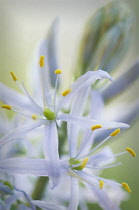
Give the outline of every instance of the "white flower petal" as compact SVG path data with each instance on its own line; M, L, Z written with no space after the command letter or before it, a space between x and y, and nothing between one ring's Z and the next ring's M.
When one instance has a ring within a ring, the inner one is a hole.
M87 89L86 89L80 92L81 93L77 96L76 97L73 102L72 105L70 112L70 114L78 117L82 116L84 110L84 106L86 102L86 100L88 96L89 90L91 88ZM74 125L70 123L69 122L67 126L68 128L68 138L69 148L70 158L75 157L76 153L76 150L78 141L77 141L79 133L79 127L78 125Z
M91 94L91 104L90 117L93 119L97 120L101 119L101 115L104 107L104 102L102 96L99 91L92 91Z
M48 165L45 159L36 159L18 158L9 158L11 159L0 160L0 171L4 171L9 173L22 174L28 174L38 176L48 176Z
M47 210L66 210L66 207L62 206L55 205L49 204L46 203L46 202L38 200L32 200L32 203L36 206L42 209Z
M111 149L112 148L106 147L105 148L93 155L89 157L89 161L88 164L91 164L95 167L101 166L105 166L114 162L115 161L115 157Z
M49 124L45 126L45 130L44 131L45 135L43 143L43 150L45 158L49 163L48 168L48 173L51 186L51 188L53 188L59 183L60 179L60 164L59 160L58 145L58 136L57 131L56 124L54 121Z
M54 74L54 70L58 69L58 55L57 44L58 32L58 28L59 18L56 18L52 24L51 28L50 29L47 37L48 43L47 48L48 46L48 51L46 56L48 56L48 60L49 72L51 84L54 88L55 86L56 78L56 74Z
M88 185L91 190L94 191L96 197L99 205L105 210L113 210L111 209L116 210L120 210L119 206L115 203L113 202L112 201L109 197L107 191L103 189L100 189L91 185Z
M71 194L69 204L68 210L77 210L78 209L79 199L79 190L78 181L75 177L71 177Z
M99 129L99 130L111 128L111 129L113 128L117 129L115 128L123 128L121 129L129 128L129 125L125 124L126 123L112 122L106 122L99 120L95 120L89 119L85 117L75 117L74 115L68 114L58 114L57 119L58 120L59 120L72 123L75 124L77 124L82 127L87 128L91 128L91 126L100 124L101 126L102 124L102 128Z
M71 100L74 96L85 88L86 88L91 85L97 80L100 79L107 78L111 80L112 80L111 76L106 72L102 70L97 70L99 71L89 71L85 74L80 77L72 84L70 88L71 90L71 91L68 95L64 97L63 102L64 103L70 102L68 101Z
M23 82L22 81L23 88L25 93L28 98L29 102L31 103L33 108L35 109L36 113L41 114L43 114L43 110L42 107L39 106L33 99L27 91L25 87Z
M40 119L40 121L33 123L30 125L26 125L15 129L10 132L6 135L0 139L0 146L3 146L13 141L18 139L18 137L20 141L20 137L26 134L32 130L38 127L39 127L44 124L44 121L41 121Z
M12 106L17 109L22 109L22 110L26 109L30 111L31 111L33 107L29 104L27 98L23 95L17 92L11 88L10 88L5 85L1 83L0 84L0 100L4 102L4 103Z

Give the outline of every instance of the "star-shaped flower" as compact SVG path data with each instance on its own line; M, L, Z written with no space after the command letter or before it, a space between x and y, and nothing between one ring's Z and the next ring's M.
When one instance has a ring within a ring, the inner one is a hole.
M15 129L0 139L0 146L6 145L8 143L12 141L42 125L44 125L44 131L43 152L46 159L50 164L48 167L48 173L50 180L52 189L58 184L60 177L60 169L58 147L58 143L57 124L59 120L68 122L72 124L76 124L82 127L87 128L100 124L105 129L110 128L108 127L114 128L121 127L126 128L130 126L122 123L107 123L100 121L84 118L86 117L76 117L73 113L69 114L60 114L60 110L67 104L70 104L76 96L78 99L78 94L85 90L97 80L99 79L106 78L112 80L110 76L107 72L100 70L94 72L90 71L85 74L76 80L67 90L63 91L57 104L57 90L59 77L62 71L58 69L53 72L57 75L54 92L51 88L48 75L48 72L45 68L45 57L40 55L40 62L39 60L40 68L41 87L37 87L42 91L43 105L40 105L28 92L23 82L21 84L18 80L16 75L12 71L11 74L12 78L17 84L23 93L23 94L16 93L16 92L8 88L2 84L0 84L1 89L0 98L5 104L1 107L6 109L11 110L29 119L33 118L33 122L31 124L23 126L19 128ZM38 101L38 96L36 96L36 97ZM76 109L78 108L76 105Z

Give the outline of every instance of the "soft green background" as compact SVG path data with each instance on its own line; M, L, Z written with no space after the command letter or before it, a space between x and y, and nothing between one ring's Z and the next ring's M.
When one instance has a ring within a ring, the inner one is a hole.
M42 38L48 30L54 18L60 15L60 32L58 32L59 46L59 52L60 62L59 64L60 68L64 70L63 77L64 78L63 85L65 87L72 82L68 79L71 74L75 63L78 43L86 20L98 7L109 1L99 0L58 0L23 0L0 0L0 81L1 81L10 86L16 88L16 85L12 82L9 71L14 71L22 81L23 80L27 79L27 69L29 69L34 48L38 41ZM139 210L139 183L138 179L139 175L138 164L139 159L138 155L139 145L138 140L139 132L138 125L139 127L139 122L138 122L132 126L130 130L123 135L115 142L111 144L115 152L122 151L128 146L134 149L137 153L137 157L134 159L127 155L122 158L123 166L112 169L108 169L105 175L109 178L115 178L118 182L124 181L128 182L132 190L129 201L122 203L122 210ZM128 0L128 1L136 16L136 20L132 45L129 50L128 55L128 59L125 59L124 66L130 66L134 60L138 57L139 51L139 29L138 25L139 17L139 1L135 0ZM125 96L119 98L119 103L127 99L132 103L133 98L139 97L138 93L139 85L138 81L135 83L137 92L132 88ZM97 207L93 208L97 210Z

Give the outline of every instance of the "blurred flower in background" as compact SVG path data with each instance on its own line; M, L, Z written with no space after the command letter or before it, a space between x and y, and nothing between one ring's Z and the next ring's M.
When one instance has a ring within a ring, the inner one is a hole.
M66 87L70 85L71 81L90 70L96 70L100 68L111 73L114 80L110 86L103 84L106 89L102 88L102 83L98 82L93 88L98 89L92 93L91 101L95 101L94 93L101 97L102 103L106 105L101 112L101 119L114 120L131 124L131 129L122 136L122 143L120 138L115 142L111 146L115 152L119 151L119 144L121 150L125 148L127 144L131 147L138 149L137 137L138 133L139 97L137 91L139 87L138 80L139 71L138 48L138 30L136 27L138 2L136 1L129 2L129 6L123 2L119 1L112 1L107 5L107 1L94 1L90 0L86 1L81 0L73 1L56 0L52 1L28 1L6 0L1 2L1 15L0 24L1 28L0 41L1 46L0 53L1 58L0 63L1 81L11 87L15 88L9 75L9 71L13 71L25 81L27 74L27 80L30 81L28 75L31 67L31 75L35 78L33 70L37 67L32 65L33 51L38 43L44 38L54 19L59 16L59 25L53 33L50 29L48 36L49 44L54 33L53 41L55 41L54 46L47 46L51 49L56 48L51 52L49 49L49 62L51 57L51 53L55 54L55 64L51 61L51 71L55 70L57 67L63 69L63 78L62 87ZM116 180L119 180L119 174L121 179L125 180L125 176L130 184L132 191L130 199L122 204L121 208L126 210L135 209L139 205L137 196L138 194L138 177L139 173L137 167L136 159L134 163L128 159L122 158L126 164L118 174L116 169L109 169L108 173L103 172L105 177L111 173ZM105 136L100 133L96 138L96 142L100 141ZM100 209L96 206L90 206L90 208ZM130 10L130 6L134 9ZM29 90L31 88L28 84Z

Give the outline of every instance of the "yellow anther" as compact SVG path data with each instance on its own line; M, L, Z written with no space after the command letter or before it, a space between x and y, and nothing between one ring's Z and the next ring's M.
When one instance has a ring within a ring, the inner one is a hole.
M41 57L40 55L40 60L39 61L40 67L44 67L44 58L46 58L42 55Z
M55 74L61 74L63 72L59 69L57 69L56 71L55 69Z
M115 136L119 134L120 133L120 129L116 129L115 131L110 134L110 136Z
M127 191L128 192L129 192L130 194L131 190L127 183L121 183L122 185Z
M12 107L9 105L3 105L0 107L10 110L12 110Z
M89 158L85 158L81 163L82 164L76 167L74 167L74 169L79 170L81 170L86 167L87 161L88 163Z
M100 180L99 183L99 188L102 189L103 189L104 185L104 181Z
M10 73L12 77L15 82L18 80L14 72L11 71Z
M98 129L102 128L102 125L98 124L91 127L92 132L93 131L97 129Z
M37 116L34 114L33 113L32 118L33 120L37 120Z
M85 168L89 160L89 158L85 158L82 162L81 167L83 168L81 169Z
M136 154L133 149L129 148L126 148L126 152L127 151L134 157L136 157Z
M62 94L63 97L64 95L64 97L68 95L71 91L71 89L69 89L65 90Z

